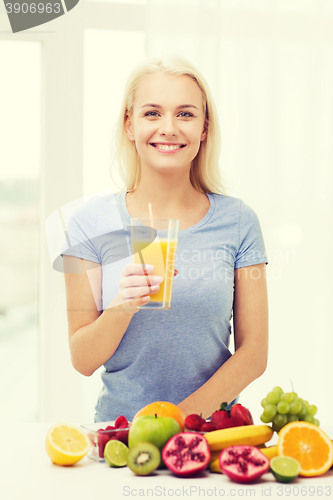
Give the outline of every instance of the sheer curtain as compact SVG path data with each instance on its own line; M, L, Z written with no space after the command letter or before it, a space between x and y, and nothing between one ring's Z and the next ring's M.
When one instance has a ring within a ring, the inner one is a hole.
M198 67L208 81L218 107L222 133L221 168L228 181L228 194L241 198L257 211L263 231L269 260L267 271L270 307L270 350L268 367L264 375L243 392L241 402L249 406L257 419L261 412L260 401L273 386L279 385L286 391L294 390L302 397L319 407L318 418L322 424L329 424L333 410L333 399L327 397L328 383L333 380L333 371L331 362L333 318L332 267L327 264L326 256L333 243L333 201L332 147L333 127L333 0L147 0L146 39L147 57L171 53L183 55Z

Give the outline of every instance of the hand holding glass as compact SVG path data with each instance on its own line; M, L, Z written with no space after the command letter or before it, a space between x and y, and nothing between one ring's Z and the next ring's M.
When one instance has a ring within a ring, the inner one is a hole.
M145 266L153 265L154 269L151 276L146 275L148 286L153 285L150 280L155 276L161 276L164 278L157 292L152 294L150 300L147 304L141 306L141 309L152 309L165 310L170 309L171 305L172 292L175 264L179 225L179 220L169 219L131 218L131 239L133 259L135 264L141 264L145 269Z

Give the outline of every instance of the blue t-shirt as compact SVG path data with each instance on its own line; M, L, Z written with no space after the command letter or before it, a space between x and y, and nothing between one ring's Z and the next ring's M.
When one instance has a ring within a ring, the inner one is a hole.
M144 406L155 401L167 401L177 404L199 388L216 372L231 355L229 350L234 286L234 269L261 263L268 263L259 221L254 211L241 200L233 197L209 193L210 209L203 219L193 226L179 231L176 261L176 268L180 273L174 278L171 310L141 310L134 315L114 355L104 364L105 370L102 374L103 387L96 406L95 422L112 420L121 414L130 419ZM79 257L102 265L102 309L106 308L118 292L121 271L126 264L133 261L129 251L124 253L124 245L112 245L112 233L130 225L130 217L126 204L126 192L116 193L103 191L92 198L73 213L66 230L73 248L62 253Z

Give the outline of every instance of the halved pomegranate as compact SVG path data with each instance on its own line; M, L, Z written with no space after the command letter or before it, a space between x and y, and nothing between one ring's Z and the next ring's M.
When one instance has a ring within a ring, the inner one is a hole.
M222 451L219 457L219 460L221 471L233 481L241 483L249 483L255 481L269 469L270 463L269 459L256 447L248 445L239 445L226 448Z
M205 470L208 465L211 456L208 443L206 439L202 434L191 432L186 432L182 433L179 433L174 436L167 442L162 451L162 459L166 466L176 475L182 477L189 477L197 474Z

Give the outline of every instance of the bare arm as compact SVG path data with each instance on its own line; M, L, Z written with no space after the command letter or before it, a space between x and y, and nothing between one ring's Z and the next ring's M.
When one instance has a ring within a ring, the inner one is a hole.
M235 345L235 352L215 373L207 382L184 400L178 405L186 415L193 413L202 414L203 418L207 418L219 407L222 402L230 402L254 380L260 376L266 370L268 350L268 306L266 276L266 263L258 265L235 269L235 284L233 314Z
M70 259L81 260L83 273L65 273L69 343L72 363L75 369L84 375L90 376L114 354L134 314L138 311L138 306L148 303L147 295L152 292L147 285L147 281L141 269L141 275L139 269L140 265L132 264L125 266L120 283L120 291L108 307L101 314L101 295L102 271L101 267L84 260L69 256L64 256L65 264L71 263ZM132 274L137 271L137 275Z

